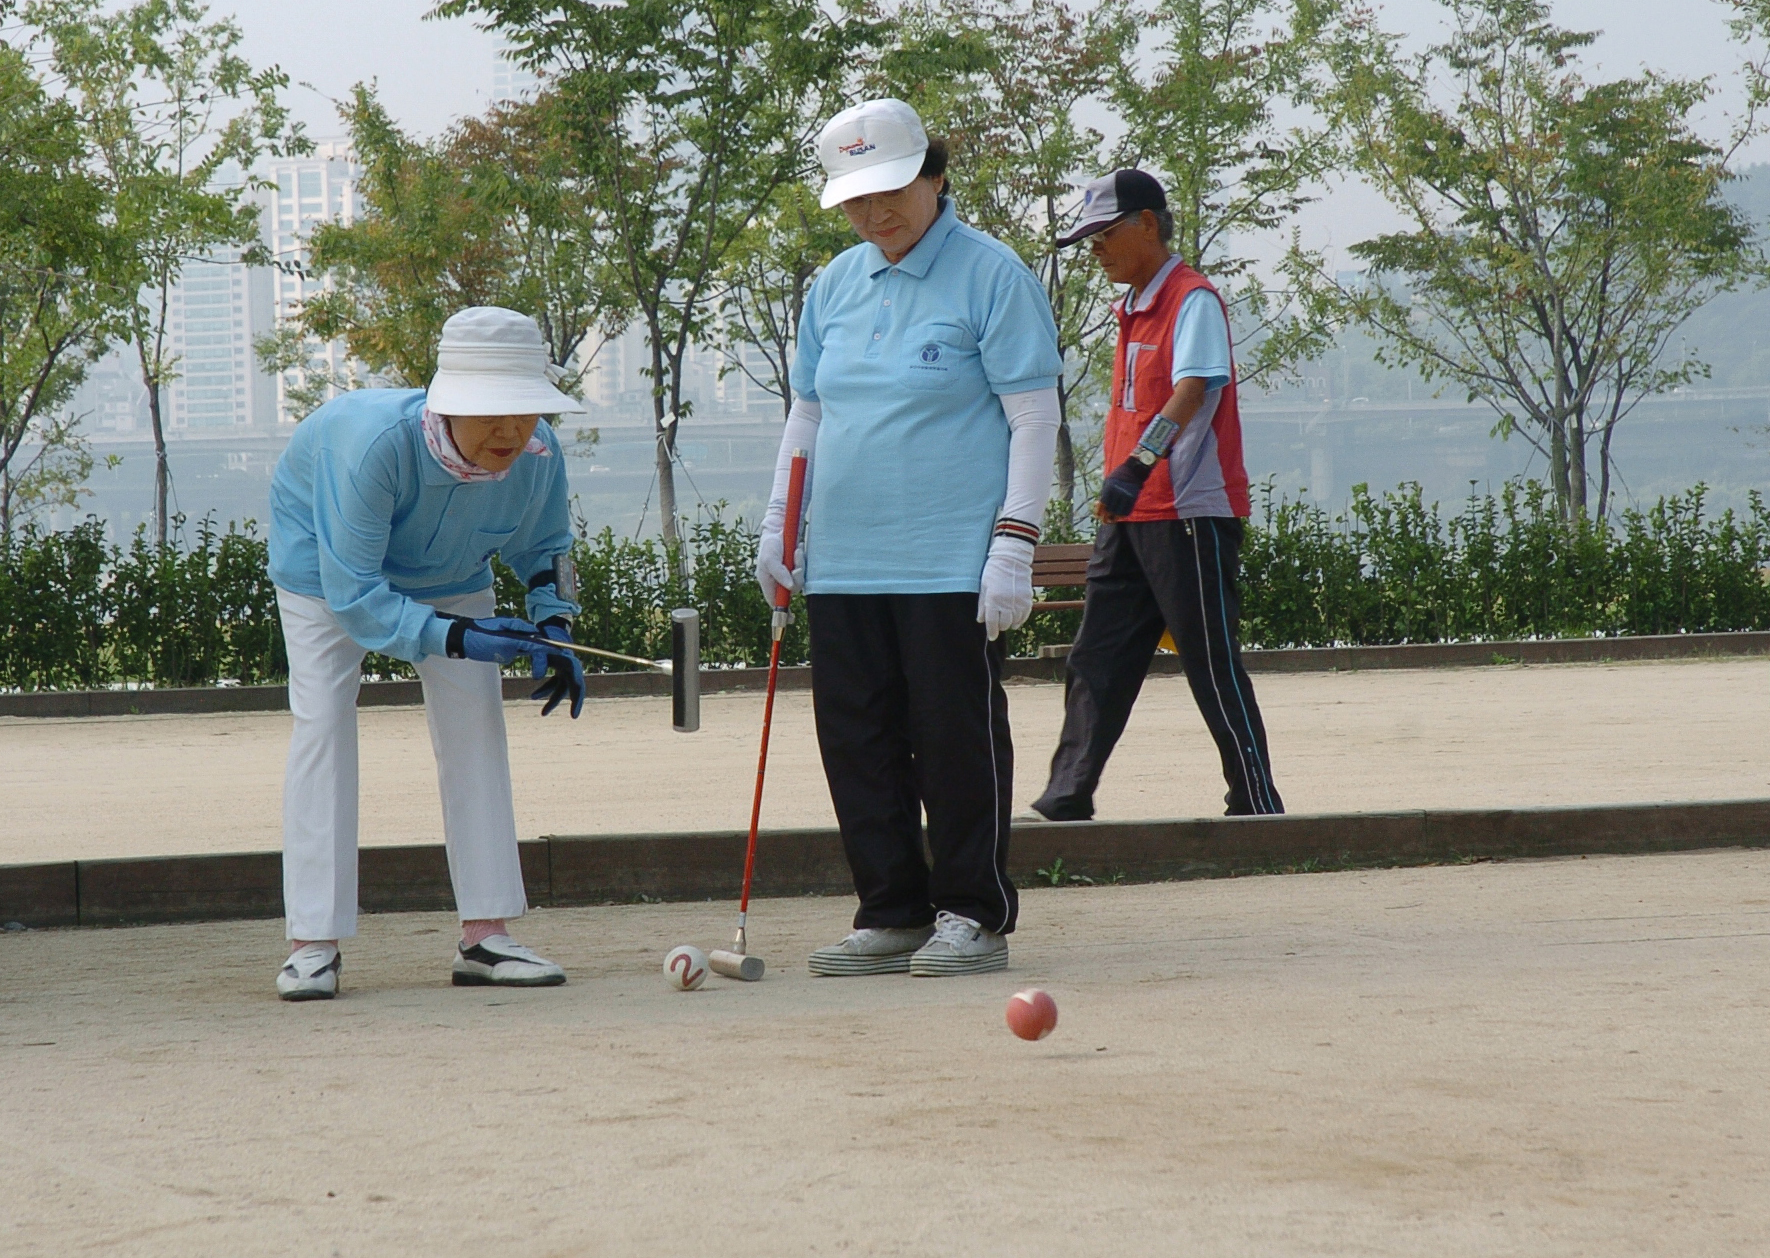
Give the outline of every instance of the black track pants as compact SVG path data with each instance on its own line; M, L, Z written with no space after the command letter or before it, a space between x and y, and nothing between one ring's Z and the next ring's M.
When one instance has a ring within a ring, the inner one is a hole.
M1033 807L1055 820L1086 819L1094 813L1093 795L1109 757L1123 731L1165 627L1173 634L1192 693L1219 749L1228 790L1228 815L1283 813L1283 804L1273 783L1262 717L1240 655L1237 579L1243 526L1239 518L1204 518L1101 525L1088 567L1084 620L1067 661L1065 721L1046 790Z
M1006 872L1014 756L1001 677L1005 641L989 642L977 616L977 594L810 595L807 600L815 718L822 759L860 904L855 928L926 926L939 910L951 911L1004 934L1014 929L1018 898ZM932 871L924 854L921 817L925 808Z

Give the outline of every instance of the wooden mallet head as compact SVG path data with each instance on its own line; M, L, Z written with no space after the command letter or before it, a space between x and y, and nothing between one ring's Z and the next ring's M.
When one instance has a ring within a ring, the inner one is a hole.
M708 965L715 973L729 978L752 982L759 981L763 978L765 966L762 958L724 949L715 949L708 953Z

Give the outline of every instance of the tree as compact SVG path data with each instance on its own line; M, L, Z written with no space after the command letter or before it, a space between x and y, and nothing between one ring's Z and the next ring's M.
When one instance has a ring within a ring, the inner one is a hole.
M625 302L644 323L649 350L660 508L666 542L678 542L678 511L673 475L678 425L689 409L682 396L685 357L691 345L707 342L719 302L719 271L740 237L782 186L807 171L810 141L841 97L851 60L877 35L877 24L825 10L816 0L633 0L617 6L570 0L538 6L531 0L445 0L435 12L446 17L480 13L511 42L516 59L547 74L561 101L557 121L574 146L580 175L601 197L610 260Z
M1126 125L1117 164L1152 167L1161 173L1175 221L1175 248L1182 257L1212 278L1223 294L1238 334L1237 375L1242 384L1254 384L1328 348L1334 329L1330 310L1306 281L1319 262L1295 242L1274 275L1262 279L1254 259L1238 252L1253 234L1280 231L1312 197L1311 190L1343 160L1338 146L1312 109L1323 35L1340 9L1340 0L1156 0L1136 22L1158 39L1155 64L1143 70L1132 49L1111 82L1111 101ZM1287 125L1278 113L1288 103L1303 121Z
M137 0L120 8L97 0L30 0L19 8L33 38L48 44L51 63L78 113L116 232L132 248L132 305L125 334L135 346L147 396L155 451L155 542L165 546L170 482L163 415L163 389L177 374L178 362L167 343L171 290L184 265L222 249L243 248L253 258L258 240L257 209L246 200L251 185L244 178L223 182L228 170L248 171L260 153L287 151L304 143L277 97L288 78L275 68L255 69L237 52L243 34L232 20L208 21L206 7L195 0Z
M93 461L64 407L118 326L127 290L121 286L124 257L106 221L104 189L90 176L78 118L67 102L52 97L21 51L0 43L0 548L9 542L19 516L37 506L71 504Z
M1076 188L1106 170L1103 136L1076 121L1079 105L1104 93L1137 32L1124 11L1114 4L1084 12L1058 0L913 0L898 12L899 44L882 58L874 86L914 104L932 134L946 139L953 150L951 176L958 202L970 223L1013 247L1044 283L1066 368L1059 382L1060 424L1056 461L1057 499L1073 510L1077 468L1071 423L1078 398L1090 387L1102 362L1110 359L1113 338L1102 336L1112 292L1089 258L1058 250L1056 241L1076 221Z
M755 220L736 238L719 272L719 322L714 331L729 364L726 370L740 371L757 386L781 399L784 416L790 412L792 400L789 372L804 302L815 277L828 262L854 242L852 231L840 209L820 209L818 192L808 183L796 181L783 184ZM762 361L755 365L745 351L753 351Z
M1448 42L1407 58L1365 13L1352 17L1333 42L1330 107L1357 169L1403 218L1407 226L1352 247L1369 269L1366 282L1334 291L1343 310L1381 337L1381 361L1409 365L1492 406L1498 435L1520 434L1547 457L1556 499L1567 516L1587 513L1591 481L1597 480L1596 516L1611 509L1614 430L1641 399L1691 381L1707 370L1692 352L1675 347L1676 332L1704 301L1767 272L1748 217L1725 199L1726 154L1695 135L1686 120L1711 91L1708 82L1653 74L1593 84L1580 75L1575 60L1594 37L1555 26L1541 0L1446 0L1457 28ZM1596 477L1588 465L1591 443L1599 447Z
M353 223L321 223L308 239L304 271L330 276L330 287L307 301L289 326L258 343L266 369L313 371L312 343L343 338L352 356L378 378L408 387L425 387L434 373L442 324L467 305L501 305L535 317L553 363L567 373L560 385L572 391L588 362L580 353L592 331L617 332L623 319L594 247L600 213L547 115L558 106L553 98L496 107L484 117L464 120L437 142L415 141L394 123L369 85L358 85L341 111L364 174L359 184L366 212ZM310 409L336 389L360 386L359 379L335 379L322 372L310 375L295 403Z

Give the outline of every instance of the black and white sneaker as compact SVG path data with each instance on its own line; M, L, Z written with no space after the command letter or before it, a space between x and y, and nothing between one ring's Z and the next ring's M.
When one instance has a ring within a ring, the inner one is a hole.
M280 998L285 1001L330 1000L337 994L342 965L341 953L335 945L327 943L309 943L293 952L278 973L276 985Z
M507 935L499 934L488 937L472 947L457 946L457 955L453 965L452 983L456 986L548 986L565 984L566 977L561 967L510 939Z
M1005 936L983 927L976 921L941 910L937 915L932 938L911 957L909 971L913 977L935 977L994 972L1006 969L1008 964L1008 946Z

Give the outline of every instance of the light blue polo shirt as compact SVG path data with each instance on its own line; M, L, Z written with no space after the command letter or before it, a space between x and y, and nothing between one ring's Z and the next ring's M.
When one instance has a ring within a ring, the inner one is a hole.
M1054 387L1062 368L1050 306L1036 277L1010 248L959 221L950 200L943 198L940 216L907 256L894 266L873 243L861 243L838 256L815 282L804 305L791 377L795 393L822 406L806 535L806 589L810 594L976 592L1006 488L1009 432L999 395Z
M325 600L351 638L365 648L413 662L444 652L447 624L419 599L436 599L482 591L493 585L489 557L498 553L525 582L571 546L566 469L555 434L544 421L535 429L551 456L522 453L503 480L463 483L446 471L428 450L420 426L426 395L424 390L367 389L340 394L300 423L279 460L272 479L268 571L276 587ZM530 619L577 611L545 586L528 597Z

